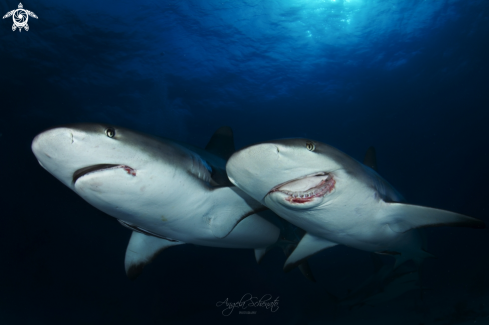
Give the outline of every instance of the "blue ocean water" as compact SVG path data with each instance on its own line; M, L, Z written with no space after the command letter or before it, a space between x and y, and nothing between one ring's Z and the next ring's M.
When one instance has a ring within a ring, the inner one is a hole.
M261 141L287 137L306 137L330 144L361 161L368 146L376 146L380 173L412 203L453 211L488 221L489 147L489 2L481 1L282 0L132 1L41 1L21 3L39 18L28 17L29 30L12 31L12 17L3 18L0 25L0 151L1 215L0 240L3 266L0 270L0 324L250 324L489 324L489 242L487 230L442 227L428 230L429 251L438 257L422 264L421 284L382 302L353 307L336 304L334 297L346 297L374 273L369 253L341 246L321 253L309 260L318 283L308 282L297 270L283 274L284 255L278 250L271 251L258 266L251 250L231 250L187 245L174 247L161 254L135 282L125 278L124 255L130 233L113 219L89 205L40 167L29 147L34 136L49 127L76 122L104 122L204 147L216 128L226 124L233 128L237 148ZM278 309L255 308L256 314L233 313L225 317L218 301L239 301L247 292L259 298L268 295L279 299ZM0 1L1 16L19 7L16 1Z

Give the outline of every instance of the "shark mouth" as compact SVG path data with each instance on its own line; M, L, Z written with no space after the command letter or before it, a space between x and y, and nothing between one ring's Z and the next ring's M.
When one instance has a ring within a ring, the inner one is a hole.
M315 198L321 197L331 192L335 187L335 181L332 174L324 172L320 172L283 183L273 188L268 194L275 192L280 192L289 195L284 199L291 203L305 203L310 202Z
M80 178L88 174L103 170L116 169L120 168L124 169L127 173L133 176L136 176L136 170L130 167L125 165L109 164L97 164L99 165L94 165L86 167L76 170L73 174L73 184Z

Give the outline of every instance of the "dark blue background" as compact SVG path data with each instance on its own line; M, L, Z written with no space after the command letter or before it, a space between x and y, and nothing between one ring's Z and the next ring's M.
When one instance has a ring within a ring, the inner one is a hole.
M110 217L94 209L41 168L30 150L31 139L45 128L72 122L106 122L203 146L221 124L233 127L237 148L260 141L284 137L307 137L331 144L360 160L368 146L376 145L380 171L411 203L446 209L488 221L489 153L489 5L488 1L332 0L84 1L24 1L24 8L33 11L40 19L29 18L30 31L11 32L12 18L0 21L0 217L0 324L185 324L208 323L357 324L473 324L489 324L489 231L453 228L430 229L429 250L439 258L423 264L422 285L430 289L422 301L414 291L384 305L351 311L333 306L325 290L341 296L371 274L369 254L339 246L310 259L318 284L307 282L297 270L287 274L282 273L284 258L280 251L272 251L258 267L252 252L182 245L164 252L134 283L126 279L123 263L129 232ZM274 313L261 308L256 315L223 315L215 303L226 298L237 302L247 291L258 297L268 293L280 299L280 309ZM0 15L17 8L17 1L0 1Z

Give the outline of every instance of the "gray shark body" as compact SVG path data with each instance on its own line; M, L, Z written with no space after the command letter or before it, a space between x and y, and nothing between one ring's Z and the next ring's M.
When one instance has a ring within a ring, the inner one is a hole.
M273 223L266 220L274 219L274 214L238 188L230 185L225 172L226 159L235 150L231 128L223 127L215 133L205 150L163 139L156 138L126 129L98 124L79 124L50 129L36 136L32 143L32 150L42 167L96 208L118 219L120 223L133 231L126 253L125 265L128 276L133 278L140 274L143 267L165 248L186 243L216 247L255 249L258 260L266 249L277 242L281 230Z
M416 228L446 225L482 228L486 225L480 220L447 211L400 203L403 199L393 187L371 168L355 160L341 151L320 142L304 139L283 139L259 144L247 147L233 154L228 161L226 169L231 182L271 209L281 217L308 232L287 260L285 270L289 270L302 260L322 250L340 244L355 248L397 257L397 265L409 259L419 262L430 255L423 250L421 233Z

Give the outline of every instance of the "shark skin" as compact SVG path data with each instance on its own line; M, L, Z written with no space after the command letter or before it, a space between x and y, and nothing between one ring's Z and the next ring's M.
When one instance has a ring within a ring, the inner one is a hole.
M230 185L225 172L225 161L234 150L233 134L230 128L224 127L215 132L205 150L165 139L156 138L123 128L100 124L76 124L49 129L36 136L32 143L32 150L41 166L94 207L117 219L124 226L133 231L126 253L125 269L130 278L136 278L145 266L161 251L170 247L187 243L215 247L256 249L262 251L277 243L281 229L267 219L272 212L238 188Z
M476 228L485 228L485 223L480 220L452 212L402 203L403 198L394 188L375 171L335 148L317 141L297 138L279 140L257 144L242 149L233 154L227 162L226 170L230 181L283 218L307 232L287 261L284 268L287 272L303 260L320 251L340 244L363 250L397 257L396 266L410 259L418 263L431 255L423 250L421 234L413 229L437 226L456 226ZM376 161L371 160L371 167L376 167Z

